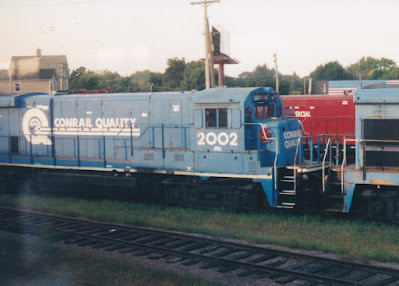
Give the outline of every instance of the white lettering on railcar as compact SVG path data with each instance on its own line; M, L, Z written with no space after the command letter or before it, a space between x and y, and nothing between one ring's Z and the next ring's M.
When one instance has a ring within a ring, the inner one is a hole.
M54 118L52 131L47 117L43 110L36 108L30 108L23 117L22 126L23 133L28 142L34 145L42 144L45 145L51 145L50 135L73 136L103 136L140 137L140 129L135 124L137 118L121 118L105 117L93 119L89 117L84 118L64 117L58 117Z
M295 116L299 118L304 118L309 117L310 119L311 115L311 112L309 111L295 111Z

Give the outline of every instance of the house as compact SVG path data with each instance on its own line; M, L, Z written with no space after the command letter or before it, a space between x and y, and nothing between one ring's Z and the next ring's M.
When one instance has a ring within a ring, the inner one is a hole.
M40 48L36 52L36 56L12 56L9 70L0 70L0 94L15 93L37 92L54 93L67 91L68 89L69 70L66 55L58 55L42 56Z

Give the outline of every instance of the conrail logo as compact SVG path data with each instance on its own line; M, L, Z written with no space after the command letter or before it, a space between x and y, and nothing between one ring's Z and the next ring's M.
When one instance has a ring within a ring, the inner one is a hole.
M46 116L42 110L38 108L30 108L25 114L23 118L22 125L22 129L27 141L34 145L42 144L45 145L51 145L51 140L47 137L50 133L49 123Z
M135 127L136 118L112 118L108 117L104 118L96 118L94 119L89 117L85 118L54 118L53 127L52 131L47 117L43 110L35 107L28 110L23 117L22 126L23 133L27 141L34 145L51 145L50 135L71 136L103 136L140 137L140 128Z
M291 147L296 147L298 144L298 140L302 135L302 131L300 130L294 130L292 131L287 131L283 133L283 136L285 140L284 145L286 149L293 148Z

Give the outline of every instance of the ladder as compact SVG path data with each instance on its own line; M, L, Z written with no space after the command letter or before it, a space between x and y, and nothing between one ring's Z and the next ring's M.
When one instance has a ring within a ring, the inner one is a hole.
M332 168L329 173L327 187L326 191L324 194L324 211L329 212L336 212L341 213L343 212L345 195L341 190L341 170L337 168Z
M278 196L276 208L287 209L293 209L296 205L296 168L285 168L279 172Z

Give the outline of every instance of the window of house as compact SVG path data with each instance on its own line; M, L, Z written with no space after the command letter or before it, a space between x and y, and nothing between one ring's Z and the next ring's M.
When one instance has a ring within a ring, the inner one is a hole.
M20 92L21 90L21 83L20 82L16 82L15 84L14 82L14 91L16 92Z
M206 128L227 128L228 124L227 113L227 108L222 108L216 109L205 109L206 119L205 117L206 123Z

